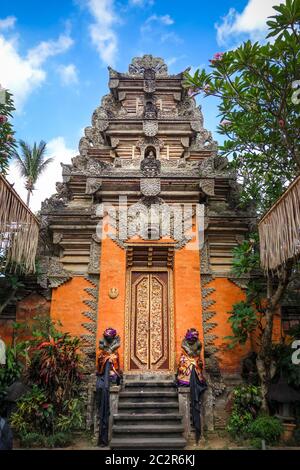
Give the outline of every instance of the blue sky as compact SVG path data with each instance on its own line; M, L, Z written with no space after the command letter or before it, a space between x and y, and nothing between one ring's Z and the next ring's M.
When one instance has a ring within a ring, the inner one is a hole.
M0 84L14 92L17 110L13 122L17 140L21 138L31 143L42 139L48 142L48 154L56 158L47 174L41 177L32 201L32 210L38 210L41 200L55 192L55 182L60 179L60 161L69 162L71 157L76 155L78 143L84 127L89 126L92 112L99 104L102 96L108 92L107 85L108 78L107 64L119 71L126 71L132 57L147 53L163 57L168 64L170 73L178 73L189 66L193 69L207 67L213 54L236 46L245 39L261 40L264 36L266 17L273 13L271 6L282 2L275 0L125 0L53 0L46 2L34 0L1 2L0 15ZM200 100L205 118L205 126L214 133L214 137L219 140L215 130L218 122L216 102L211 99ZM23 181L18 179L16 169L12 167L9 179L15 181L18 192L24 197Z

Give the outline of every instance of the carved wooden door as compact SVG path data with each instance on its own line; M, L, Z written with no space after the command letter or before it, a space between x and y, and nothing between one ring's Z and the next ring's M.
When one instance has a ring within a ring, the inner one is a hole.
M168 370L170 358L169 349L169 310L168 287L168 272L132 272L131 281L131 307L130 330L130 370Z

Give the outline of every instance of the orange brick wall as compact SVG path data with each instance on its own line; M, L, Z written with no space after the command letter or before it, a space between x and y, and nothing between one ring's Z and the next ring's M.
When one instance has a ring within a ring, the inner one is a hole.
M22 340L30 338L30 334L33 323L34 323L33 318L37 316L48 316L50 311L50 302L41 295L36 293L32 293L26 297L22 300L18 302L16 310L16 322L25 324L27 328L23 330L18 332L18 339L22 339ZM5 343L10 345L12 341L13 327L14 320L0 320L0 335L5 342Z
M210 294L209 299L216 301L210 308L210 310L215 311L216 315L212 317L211 322L217 324L217 326L209 332L218 336L214 343L219 349L217 355L220 367L225 372L235 372L240 369L241 359L247 355L250 350L250 346L249 342L244 346L238 346L233 349L228 350L226 346L229 342L223 337L232 335L232 330L228 321L229 313L232 309L232 305L237 302L244 300L245 296L242 290L232 282L226 278L216 278L206 285L215 289L215 291Z
M202 307L201 298L200 271L200 261L199 250L189 250L188 244L183 248L175 252L174 275L174 290L175 312L175 345L176 365L181 352L181 343L187 329L194 327L199 331L200 339L203 345Z
M75 276L62 285L52 290L51 316L54 321L61 321L62 325L62 330L77 336L90 333L82 326L82 322L89 322L81 313L89 309L83 301L91 298L89 295L84 289L92 286L83 276Z
M124 349L125 319L125 306L126 272L126 251L121 248L113 241L109 237L102 239L100 270L100 280L98 310L97 347L103 332L107 327L111 327L115 328L120 336L121 344L119 351L122 369L124 365L123 359ZM110 288L117 288L119 292L118 297L114 299L109 298L109 292Z

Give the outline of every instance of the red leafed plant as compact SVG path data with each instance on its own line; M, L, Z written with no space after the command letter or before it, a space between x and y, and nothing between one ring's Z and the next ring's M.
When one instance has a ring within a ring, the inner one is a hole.
M59 332L52 321L48 320L44 320L47 326L34 332L35 339L32 343L31 351L31 361L28 370L28 377L30 381L43 388L47 396L52 403L54 402L57 407L62 407L64 401L72 398L78 390L81 380L81 362L79 353L80 339L77 337L73 337L68 333Z

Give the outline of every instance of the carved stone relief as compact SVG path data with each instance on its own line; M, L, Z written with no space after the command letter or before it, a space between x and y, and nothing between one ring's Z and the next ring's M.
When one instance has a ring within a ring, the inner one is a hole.
M158 134L158 121L154 120L150 120L148 121L144 121L143 124L143 131L146 136L148 136L152 137Z

